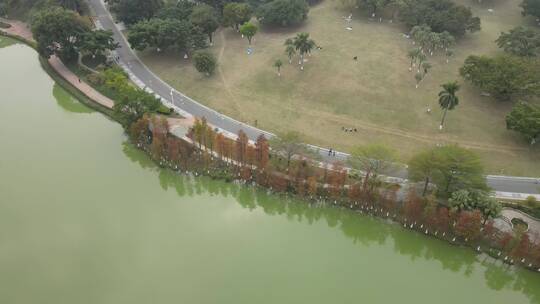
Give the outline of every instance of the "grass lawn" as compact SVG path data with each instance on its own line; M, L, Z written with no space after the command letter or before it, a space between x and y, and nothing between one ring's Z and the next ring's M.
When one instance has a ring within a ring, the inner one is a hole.
M210 107L247 123L258 121L258 126L276 133L294 129L302 133L306 142L347 151L358 145L374 142L383 143L398 150L402 161L406 161L416 152L426 147L453 142L474 149L482 156L489 172L495 174L540 175L540 149L531 150L517 134L506 130L504 118L511 108L511 103L502 103L480 95L479 91L463 82L458 73L458 69L469 54L492 54L499 52L494 41L500 33L520 24L534 25L533 20L520 15L519 0L494 0L488 4L477 5L474 0L458 0L464 4L472 6L474 13L482 18L482 31L468 35L459 41L453 57L447 65L443 55L436 55L428 59L434 67L416 90L414 73L408 71L409 61L407 51L413 47L411 41L401 36L405 29L400 23L390 23L388 17L381 23L369 20L357 10L350 25L342 18L350 13L342 8L339 1L325 0L311 9L308 19L303 25L293 29L263 30L255 36L253 43L254 54L246 55L247 40L231 29L220 29L215 36L215 44L209 49L219 58L219 67L213 76L205 77L196 71L190 61L182 58L184 54L147 52L140 54L142 60L163 79L181 91ZM323 49L310 56L303 72L299 70L297 62L289 66L284 50L283 41L301 31L310 33L312 37ZM441 83L458 79L462 85L459 95L461 101L459 106L448 114L445 131L437 130L442 115L436 100ZM282 76L278 77L272 62L279 58L283 61ZM358 133L344 133L341 127L358 128ZM352 26L352 31L345 30L345 26ZM431 114L426 113L427 107L433 110Z

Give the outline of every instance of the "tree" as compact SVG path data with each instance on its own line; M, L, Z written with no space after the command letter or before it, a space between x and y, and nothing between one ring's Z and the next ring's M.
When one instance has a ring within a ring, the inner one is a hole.
M498 202L485 191L473 189L469 190L464 189L460 189L452 194L448 202L450 207L455 210L462 211L464 210L467 211L479 210L481 212L484 219L484 224L490 219L495 218L499 216L502 208L501 204Z
M128 39L130 46L137 50L143 50L150 47L155 48L159 51L171 48L187 51L202 48L206 46L206 38L202 33L199 28L191 25L188 21L175 19L171 18L165 19L152 18L151 20L139 22L131 27L129 32Z
M408 170L409 178L413 181L418 182L423 181L424 185L423 189L422 196L425 196L430 182L433 177L437 172L437 168L438 162L435 151L432 149L417 153L409 162L408 165Z
M459 236L464 238L467 240L473 240L477 238L480 234L482 225L482 216L479 210L473 211L464 211L460 212L455 228L455 233Z
M203 51L197 51L193 56L194 63L196 68L198 72L204 73L208 76L210 76L214 71L217 65L217 62L215 58L211 53Z
M75 12L58 7L50 7L39 11L32 16L32 31L34 38L37 42L38 46L38 50L41 55L48 58L52 55L56 55L66 60L72 60L77 58L78 50L82 42L83 36L90 31L89 27Z
M370 10L370 16L375 17L377 13L377 11L382 9L386 6L392 1L389 0L359 0L358 3L368 7Z
M234 29L238 31L240 26L240 25L244 24L250 20L252 16L252 10L248 4L244 3L231 2L226 4L223 9L223 26L230 26Z
M522 15L524 16L529 15L533 16L537 18L540 18L540 1L536 0L523 0L521 4L519 5L523 8Z
M281 76L280 70L282 65L283 65L282 61L279 59L277 59L274 63L274 67L276 67L278 75L279 76Z
M436 172L432 178L433 183L437 186L437 195L441 197L449 197L451 193L461 189L473 189L486 190L487 188L483 167L478 156L469 150L460 147L456 145L445 145L447 146L433 148L437 162L436 167Z
M211 6L204 4L200 4L195 6L190 16L190 19L193 24L199 27L203 31L201 32L205 33L208 37L211 44L213 40L213 33L218 29L219 25L218 19L215 10Z
M156 112L160 107L161 103L156 97L140 89L130 88L121 93L120 98L117 98L115 103L113 109L117 116L121 118L125 124L128 127L134 122L142 118L144 114Z
M183 21L187 21L192 12L196 3L188 0L179 0L172 3L169 3L160 9L158 11L155 15L155 18L162 19L174 19Z
M309 10L309 6L305 0L274 0L261 6L256 15L260 23L264 25L287 26L298 24L306 19Z
M296 49L292 38L287 38L284 44L286 46L285 53L287 54L289 61L289 65L290 63L291 65L293 56L296 54Z
M407 26L412 27L419 25L426 25L430 27L433 32L440 33L446 31L457 37L462 36L467 32L472 32L480 30L480 19L473 16L470 8L457 4L449 0L407 0L400 6L399 17Z
M408 193L407 198L403 207L404 217L405 215L406 220L411 221L421 221L424 211L424 203L422 199L418 197L414 191Z
M258 29L259 28L255 25L249 22L245 22L240 28L240 33L243 35L248 39L248 42L251 46L251 43L253 36L257 33Z
M309 34L307 33L298 33L293 39L293 45L295 46L295 50L300 54L300 58L301 70L305 69L304 68L304 58L305 54L310 54L313 49L316 45L315 41L309 38Z
M536 96L540 95L540 63L526 58L511 56L506 54L494 57L480 56L469 56L465 61L464 65L460 69L461 76L483 90L492 94L499 100L509 100L516 97Z
M423 62L421 66L423 72L422 79L426 76L428 72L432 67L431 63L427 62Z
M506 32L502 32L496 42L499 48L501 48L506 52L515 55L525 57L533 57L537 56L540 51L540 34L533 30L522 26L519 26L512 29L507 33Z
M506 116L506 121L507 129L512 130L518 132L533 146L540 138L540 107L536 107L527 103L523 102L519 102L513 107L511 112Z
M119 44L115 42L113 37L112 31L106 30L108 31L100 30L96 30L94 31L88 31L82 36L80 50L81 52L86 53L94 57L98 55L102 55L105 51L110 50L110 51L114 50L119 47Z
M293 156L305 151L307 151L305 147L301 142L299 133L292 131L286 133L276 137L272 138L270 144L272 148L276 150L279 154L284 155L287 161L287 172L289 169L291 160Z
M268 141L265 136L262 133L259 137L258 135L255 145L256 151L256 163L259 170L265 170L268 164L269 158L269 145Z
M439 98L439 103L440 107L444 110L444 113L441 121L440 128L442 130L446 115L448 110L453 110L459 103L459 99L456 94L460 87L457 82L450 82L442 85L443 90L438 94Z
M412 71L412 69L418 57L421 53L421 49L420 48L416 48L409 51L407 55L410 60L410 64L409 71Z
M242 165L246 164L247 158L247 152L248 144L249 140L246 134L243 130L239 130L235 144L236 146L236 160Z
M111 4L111 10L116 13L117 18L121 21L129 25L134 24L140 21L144 20L148 20L154 16L158 10L163 7L163 0L117 0L115 1L109 1Z
M387 147L379 144L371 144L368 145L356 147L353 151L349 159L353 168L360 170L365 175L363 185L364 192L368 190L369 181L376 179L380 173L389 168L395 160L395 155L394 151Z

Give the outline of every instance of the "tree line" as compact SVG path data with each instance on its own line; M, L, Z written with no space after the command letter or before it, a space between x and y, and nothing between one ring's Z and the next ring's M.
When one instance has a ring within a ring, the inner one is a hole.
M413 186L406 190L400 185L385 182L379 175L391 165L395 158L394 152L382 145L371 145L359 147L352 153L350 165L363 174L348 171L343 163L338 162L321 164L313 159L295 132L268 141L262 134L251 144L243 131L239 131L235 140L215 131L204 119L197 119L187 135L190 140L186 141L168 134L168 121L157 116L145 115L129 127L129 136L136 146L146 151L161 166L183 171L190 171L228 180L240 180L248 184L255 184L278 193L289 193L303 198L310 203L324 201L334 205L393 220L410 229L454 243L465 244L511 263L531 268L540 266L540 245L532 242L532 236L523 230L503 231L495 227L493 220L500 212L500 204L489 196L478 157L468 150L455 146L448 146L430 149L415 156L410 163L412 180L421 180L423 185L435 185L423 187L420 192ZM406 198L398 198L400 192L406 191Z

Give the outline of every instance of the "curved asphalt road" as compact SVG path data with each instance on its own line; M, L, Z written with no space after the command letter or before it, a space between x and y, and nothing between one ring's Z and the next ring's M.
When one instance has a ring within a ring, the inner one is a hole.
M151 72L141 61L130 47L125 37L116 26L113 19L102 0L87 0L94 12L97 24L103 28L112 31L114 39L120 46L116 53L118 63L127 71L131 78L138 86L156 94L167 104L173 106L181 114L188 117L205 117L209 123L226 133L237 134L239 130L243 130L251 140L255 140L259 135L264 134L268 139L275 135L243 123L221 114L201 104L177 91ZM523 199L529 194L535 194L540 200L540 178L527 178L504 176L487 176L487 184L496 191L497 198L506 198ZM328 156L328 149L311 146L320 153L323 158L331 161L340 160L344 161L347 157L347 153L337 152L335 157ZM392 173L397 181L407 178L407 170L402 169Z

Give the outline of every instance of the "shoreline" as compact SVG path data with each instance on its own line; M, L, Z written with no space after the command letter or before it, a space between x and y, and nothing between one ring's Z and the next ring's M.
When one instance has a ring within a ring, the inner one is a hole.
M186 172L192 172L196 176L203 175L208 176L213 179L218 179L230 182L255 185L274 194L291 196L298 200L307 204L318 202L328 206L344 209L348 209L355 212L384 220L389 220L394 224L398 224L407 230L411 230L429 237L435 238L454 246L468 247L474 250L478 253L484 253L496 259L501 259L503 263L520 267L525 268L534 272L540 272L540 265L530 266L508 258L508 254L502 255L502 251L488 247L480 247L482 242L463 242L455 237L451 240L451 234L438 234L423 228L424 224L414 222L405 220L400 216L400 212L395 210L390 215L390 210L384 210L380 202L362 203L352 202L342 197L335 199L333 204L329 197L324 197L319 196L319 200L299 195L291 192L286 189L283 191L275 191L270 187L257 184L250 174L250 181L240 178L240 173L235 176L232 171L244 169L233 162L231 167L227 166L219 171L210 169L206 170L186 170ZM104 114L110 119L120 123L120 122L115 116L112 110L93 100L66 80L49 62L46 58L38 54L40 64L47 74L49 74L54 81L83 104L99 112ZM178 166L174 167L170 164L165 163L156 159L148 149L136 144L130 136L130 142L139 149L145 152L147 156L161 168L167 168L178 172ZM184 142L196 151L198 155L208 152L202 150L202 147L197 148L196 142L187 138L180 138L167 130L167 136L172 136ZM1 35L14 39L36 49L35 43L24 38L1 31Z

